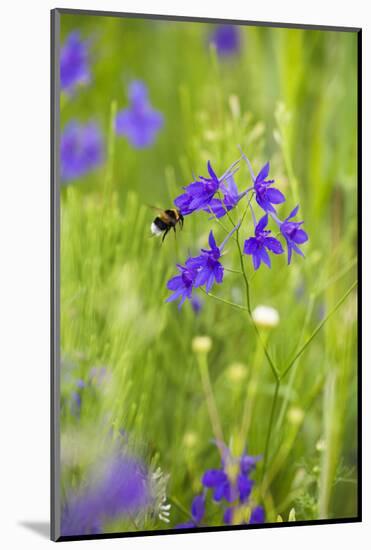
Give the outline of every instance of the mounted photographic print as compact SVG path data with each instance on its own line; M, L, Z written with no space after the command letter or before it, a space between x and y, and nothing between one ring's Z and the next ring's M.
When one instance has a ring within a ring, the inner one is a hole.
M360 521L360 385L358 311L360 188L360 29L140 15L58 9L52 11L52 539L61 540L182 533Z

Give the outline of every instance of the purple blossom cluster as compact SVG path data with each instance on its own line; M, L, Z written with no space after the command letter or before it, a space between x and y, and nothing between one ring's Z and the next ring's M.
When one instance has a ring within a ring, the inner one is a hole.
M94 466L86 483L79 489L72 491L68 494L62 511L61 530L62 536L71 536L103 533L104 523L123 517L132 517L146 510L151 502L151 496L149 475L144 465L140 460L120 452L115 452L104 461Z
M209 213L211 220L219 220L227 215L234 227L220 247L217 246L213 232L209 234L209 250L202 249L198 256L188 258L184 265L178 264L179 274L168 281L167 288L174 293L167 298L168 302L180 299L179 307L187 300L193 301L193 289L203 287L208 294L215 283L220 284L223 280L224 270L221 259L224 246L235 230L239 228L241 221L235 224L229 214L244 198L245 202L242 219L246 218L245 214L250 211L254 229L254 235L245 239L242 253L251 257L254 270L258 270L263 263L271 269L271 254L279 255L285 252L280 236L287 249L288 264L291 263L293 251L304 257L300 246L308 240L308 236L302 227L303 221L294 221L299 209L297 205L283 221L277 215L276 207L286 201L284 194L274 186L274 180L269 178L270 163L265 164L255 178L249 160L242 154L248 165L253 183L240 193L234 179L234 174L237 170L236 166L241 159L235 162L221 177L217 176L209 161L207 165L208 176L200 176L183 188L184 192L173 201L183 217L201 211ZM251 202L253 197L262 214L258 222ZM274 237L268 226L270 220L276 225L277 233Z
M251 456L244 453L238 457L234 457L228 448L224 447L221 467L217 469L210 469L205 471L201 479L203 490L202 494L195 496L191 506L191 519L184 523L177 525L176 528L181 529L200 527L206 524L205 515L206 517L207 499L211 496L213 501L219 505L223 518L222 522L227 525L236 524L244 524L263 523L265 519L264 509L260 506L253 505L250 501L251 494L255 483L250 477L251 472L255 469L256 462L261 458Z
M162 128L164 121L163 115L159 112L153 109L148 98L148 90L145 84L140 81L133 81L129 86L128 94L130 103L129 107L119 112L116 117L116 133L127 138L133 147L137 149L147 148L153 144L160 129Z
M66 183L79 179L97 168L103 163L105 156L105 147L103 135L97 122L93 120L86 124L73 120L66 124L61 135L60 157L61 171L61 182ZM116 135L125 136L132 146L137 149L147 148L153 145L160 130L164 123L164 117L160 112L153 109L149 100L146 83L135 80L128 85L129 106L118 113L115 122ZM68 35L61 49L60 58L60 78L61 90L71 98L81 86L90 84L92 79L91 75L90 40L84 40L79 31L75 30Z

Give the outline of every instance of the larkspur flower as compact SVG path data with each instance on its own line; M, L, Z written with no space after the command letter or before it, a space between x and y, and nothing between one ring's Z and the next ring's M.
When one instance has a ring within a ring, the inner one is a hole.
M103 149L103 140L101 132L96 123L90 122L84 125L72 120L63 130L61 138L61 178L62 182L67 182L76 179L97 168L103 161L104 156Z
M210 42L214 44L216 48L218 55L223 56L229 56L238 53L240 49L241 45L241 39L240 30L238 26L234 25L219 25L212 34L210 38Z
M273 237L270 237L271 231L265 229L268 223L268 216L266 213L258 223L255 228L255 237L252 237L246 240L244 244L244 253L252 256L254 269L257 270L260 266L262 260L270 269L271 263L267 249L275 254L280 254L284 252L283 248L279 240Z
M219 284L223 281L224 269L219 260L221 256L222 250L217 245L212 231L210 231L209 238L209 242L210 250L202 249L202 254L196 257L187 260L187 265L197 273L194 282L194 287L197 288L205 285L206 291L208 294L215 282Z
M193 310L196 315L198 315L201 313L204 303L204 302L197 294L193 294L191 300L191 305Z
M205 472L202 479L202 483L204 487L213 491L213 497L216 502L220 502L223 499L230 503L235 502L237 499L239 503L245 503L248 499L251 493L254 483L248 476L254 468L259 457L253 457L244 453L241 457L233 457L226 447L222 462L222 468L218 469L210 469Z
M254 188L256 196L256 201L261 208L267 212L277 212L272 204L279 204L285 201L285 198L281 191L275 188L270 187L274 182L274 180L267 180L269 172L269 162L265 164L256 177L254 181Z
M195 211L208 209L208 207L216 192L219 190L220 182L213 169L212 168L210 161L208 161L208 165L209 178L207 178L200 176L199 179L184 187L185 193L176 198L174 201L175 206L180 210L183 216L188 215Z
M286 219L282 222L280 222L280 229L281 233L285 239L287 244L288 252L288 264L290 264L292 256L292 250L304 257L304 255L298 245L303 244L308 241L308 235L300 226L305 222L294 222L290 220L296 216L299 209L299 204L293 210Z
M118 135L125 136L136 149L146 148L152 145L164 123L164 119L162 114L152 108L148 96L148 91L146 85L140 81L133 81L129 86L129 96L130 106L117 114L116 119L116 131Z
M203 495L198 495L193 498L191 509L191 513L192 519L189 521L182 524L178 524L175 528L180 529L194 528L199 526L204 516L205 512L205 499Z
M186 299L192 300L192 289L204 286L208 294L215 282L219 284L223 281L224 269L220 261L219 261L224 247L232 235L240 227L240 221L230 232L218 248L212 231L210 231L209 240L210 250L202 249L200 256L188 258L184 266L177 264L180 274L170 279L167 284L167 288L175 293L166 299L167 303L173 301L180 297L181 299L178 307L180 308Z
M64 44L61 49L60 56L60 79L61 89L69 93L73 93L78 86L88 84L91 79L89 61L89 53L88 42L81 39L79 31L73 31L68 36Z
M177 264L180 274L170 279L167 283L167 288L175 293L167 298L166 302L171 302L181 297L178 307L180 308L186 299L192 299L192 291L194 283L196 276L196 272L187 264L184 266Z
M105 462L96 466L88 481L85 489L72 491L68 496L62 512L61 533L66 536L93 534L101 533L104 521L111 521L122 517L135 515L147 509L151 502L148 474L143 464L135 458L121 454L114 454Z
M242 197L246 195L247 191L239 192L236 184L232 176L228 176L225 181L220 184L220 190L223 194L223 199L216 198L212 198L205 209L205 211L212 211L212 212L216 218L220 218L226 215L228 211L232 210L238 203Z

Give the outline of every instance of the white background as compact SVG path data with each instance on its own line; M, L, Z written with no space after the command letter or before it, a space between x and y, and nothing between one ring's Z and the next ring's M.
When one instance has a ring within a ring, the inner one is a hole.
M370 216L365 213L370 201L369 159L370 155L370 130L368 116L368 106L371 93L368 54L371 48L368 30L370 21L366 1L282 0L262 0L244 3L233 0L216 5L210 0L164 1L81 0L77 2L60 0L57 4L48 0L6 0L1 6L0 33L0 95L1 168L0 173L0 239L1 244L0 285L0 423L0 535L2 548L37 549L55 544L48 540L49 496L49 211L49 65L50 8L62 7L230 18L253 20L355 26L363 26L364 82L363 208L365 221L363 231L365 245L364 268L364 336L370 338L369 253ZM202 534L171 537L153 537L69 543L69 548L95 548L124 546L131 549L152 549L188 548L191 543L196 549L208 545L241 548L307 549L333 547L337 549L366 548L366 535L371 539L370 518L370 375L370 351L365 341L363 393L364 397L364 524L291 528L231 533ZM29 523L40 524L43 535L30 528Z

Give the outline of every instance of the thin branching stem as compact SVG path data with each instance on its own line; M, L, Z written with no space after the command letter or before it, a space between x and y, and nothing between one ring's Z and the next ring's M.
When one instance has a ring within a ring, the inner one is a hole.
M280 375L280 379L282 380L290 370L296 361L302 354L311 342L328 320L337 310L357 285L359 281L355 281L342 297L335 305L325 317L317 326L309 337L301 347L297 351L286 367Z

